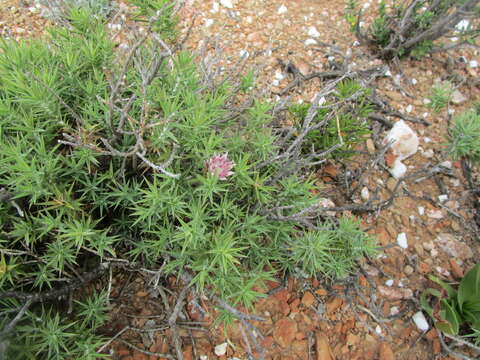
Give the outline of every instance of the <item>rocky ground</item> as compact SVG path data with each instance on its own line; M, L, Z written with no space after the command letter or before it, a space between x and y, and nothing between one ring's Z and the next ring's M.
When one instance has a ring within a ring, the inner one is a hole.
M471 193L467 191L460 163L448 158L444 152L450 116L466 110L479 100L477 50L462 49L450 54L440 54L417 61L404 60L400 68L391 66L388 75L377 81L378 93L388 99L395 110L427 120L431 125L407 123L419 139L418 151L405 161L408 175L424 169L426 176L409 179L398 185L386 167L379 166L365 176L358 186L363 189L355 202L362 205L373 198L388 199L394 190L397 195L391 207L374 214L365 214L361 218L366 230L375 235L383 249L378 257L359 264L358 276L333 284L315 279L289 278L270 283L268 289L258 289L267 295L256 304L254 313L266 320L251 322L258 329L257 338L268 359L382 359L457 359L441 343L435 329L419 313L419 297L423 290L432 285L427 278L428 273L455 282L480 258L480 243L476 237ZM334 45L350 58L352 66L360 68L382 64L356 43L343 17L344 2L340 0L220 0L188 0L180 13L180 32L184 35L194 20L194 26L185 46L193 50L200 48L208 37L213 38L225 49L225 66L233 65L242 57L248 57L247 65L259 68L258 84L273 101L293 79L281 65L291 62L304 74L328 69L329 48L319 45L317 41ZM155 353L173 354L172 334L169 329L145 332L141 329L154 328L165 322L167 304L160 299L173 297L180 286L173 280L162 285L172 293L152 292L152 278L148 274L122 273L113 277L111 325L105 331L112 337L121 333L103 349L115 359L159 359ZM184 341L183 354L185 359L246 359L247 344L239 322L226 329L214 321L220 314L210 302L188 299L184 321L179 330ZM41 14L42 8L27 0L0 0L0 34L4 37L26 38L40 35L48 22ZM441 112L433 113L426 101L435 82L453 76L461 79L457 97ZM343 170L341 164L329 164L317 179L325 188L325 195L339 206L342 200L334 189ZM315 78L290 92L294 102L310 101L323 84ZM365 138L365 153L375 153L379 138ZM111 28L116 29L123 17L116 17ZM364 8L375 7L376 3L364 0ZM438 164L442 166L440 172L431 172ZM468 349L460 347L454 349L468 354ZM260 351L254 347L251 351L258 356ZM191 327L194 320L201 326Z

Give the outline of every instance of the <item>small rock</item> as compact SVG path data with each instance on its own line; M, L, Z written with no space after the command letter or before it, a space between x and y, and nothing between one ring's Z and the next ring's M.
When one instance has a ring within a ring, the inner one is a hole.
M370 200L369 199L369 191L367 187L363 187L361 191L361 198L366 201Z
M413 111L413 107L410 103L406 108L405 110L407 113L411 113Z
M469 246L462 242L458 240L451 234L445 233L440 233L435 240L438 244L441 249L450 256L461 260L465 260L473 257L473 252Z
M308 31L308 35L311 37L316 38L320 37L321 34L320 34L316 28L317 27L311 26Z
M422 311L419 311L413 315L413 320L418 329L422 331L423 332L427 331L429 329L429 325Z
M408 266L405 266L404 271L405 274L407 275L411 275L414 271L414 270L410 265L406 265Z
M470 23L469 20L465 19L463 19L456 24L455 29L461 32L467 31L469 28Z
M409 248L408 247L407 237L406 234L402 232L403 233L399 233L397 237L397 243L401 248L405 249Z
M381 343L379 349L379 360L395 360L394 354L389 344L385 343Z
M305 40L305 46L309 46L312 45L317 44L317 41L313 39L309 39Z
M390 315L393 316L399 313L400 311L398 307L396 306L392 306L390 309Z
M279 15L287 13L288 11L287 7L285 5L281 5L278 9L277 11L277 15L278 13Z
M380 285L377 288L377 289L381 295L388 299L393 300L409 299L413 297L413 292L411 289L403 288L399 288L387 287Z
M220 344L216 346L215 345L214 351L217 356L222 356L226 354L228 344L226 343L228 342L223 342L225 343Z
M456 279L460 279L463 278L464 274L463 270L457 262L456 260L452 259L449 260L451 270L453 275Z
M302 303L305 307L309 307L313 305L315 302L315 298L311 292L307 291L308 292L305 292L302 298Z
M296 63L297 68L300 72L301 74L305 76L310 73L310 67L307 63L303 61L298 61L300 62Z
M475 60L471 60L469 63L469 67L472 68L477 68L478 66L478 62Z
M211 12L214 13L218 13L219 11L219 3L215 1L214 3L213 1L212 8Z
M442 203L443 203L447 201L448 199L448 195L446 194L442 194L438 196L438 198L441 204Z
M206 18L204 24L205 22L205 27L207 28L211 26L212 24L213 26L214 20L212 19L210 19Z
M225 7L229 9L233 9L233 5L231 0L220 0L220 4Z
M335 297L334 299L327 303L326 308L327 315L328 314L333 314L336 310L340 308L343 303L343 300L339 297Z
M390 279L386 281L385 284L385 285L389 287L393 286L394 282L394 280L392 279Z
M440 210L427 210L427 217L431 218L432 219L442 219L444 216L442 211Z
M457 89L452 93L451 98L452 103L457 105L465 102L469 99L464 95Z
M406 159L417 152L419 144L419 139L416 133L402 120L398 120L383 140L383 145L391 144L392 151L396 158L394 165L394 169L397 175L396 178L403 176L406 171L406 166L400 162Z
M425 158L429 159L433 158L434 154L434 153L433 149L427 149L429 150L425 150L422 154Z
M332 351L327 337L324 335L320 333L316 333L316 360L334 360L335 358Z
M421 217L422 216L425 214L425 208L422 206L420 206L416 209L418 209L418 213Z
M395 178L389 178L386 185L387 187L390 191L394 191L395 187L396 187L397 181Z
M378 324L375 329L375 332L379 335L383 334L382 333L382 330L380 326Z
M273 337L278 345L279 344L282 348L286 348L290 346L292 342L295 338L297 331L297 323L293 320L289 318L282 318L275 323L275 327L273 333Z
M371 154L375 153L376 149L373 141L370 137L368 140L367 138L366 144L368 152Z

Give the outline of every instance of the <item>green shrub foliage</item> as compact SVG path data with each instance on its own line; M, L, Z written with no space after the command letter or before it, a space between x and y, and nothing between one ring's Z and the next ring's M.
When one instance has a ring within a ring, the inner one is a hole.
M272 124L272 105L257 99L245 111L231 111L239 88L248 91L251 73L245 77L238 88L230 81L206 82L191 54L180 53L170 57L165 44L147 38L136 51L134 61L118 60L101 22L92 19L86 11L78 10L71 14L71 29L54 28L47 40L23 42L2 41L0 55L0 184L2 199L0 203L0 291L42 292L62 287L69 280L115 258L121 258L148 268L161 268L165 274L193 276L192 285L212 292L235 305L251 306L258 295L253 286L271 277L274 271L289 271L299 268L311 275L344 276L354 269L354 259L374 252L374 243L352 219L320 226L321 219L310 214L308 224L299 222L296 214L319 203L306 161L296 174L285 170L286 153ZM36 305L26 312L10 348L23 359L94 359L101 339L93 332L105 322L106 295L102 293L74 304L73 314L60 316L51 304ZM19 301L0 296L4 326L23 304ZM282 209L282 221L273 215L273 209ZM321 112L319 121L330 114Z
M347 5L345 11L345 17L350 26L351 31L355 32L360 42L372 47L376 53L385 58L400 57L409 55L419 58L433 51L439 51L448 50L464 44L473 43L479 34L479 29L476 21L480 13L479 0L438 0L380 1L375 18L368 26L364 27L361 20L363 12L356 0L347 0ZM453 42L442 43L442 40L454 36L458 39Z
M454 118L453 123L450 129L449 153L456 159L468 159L476 164L480 164L480 109L472 109Z

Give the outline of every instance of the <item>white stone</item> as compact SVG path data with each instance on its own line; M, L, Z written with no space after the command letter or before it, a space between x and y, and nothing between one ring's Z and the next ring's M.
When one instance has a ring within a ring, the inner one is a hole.
M447 160L448 161L444 161L439 164L439 165L448 169L452 169L452 162Z
M413 111L413 107L411 104L406 107L406 111L407 113L411 113Z
M360 45L360 41L359 43L357 40L355 40L352 45L356 47Z
M406 171L406 166L400 162L418 152L419 140L417 134L402 120L398 120L389 132L383 141L383 145L391 144L391 148L396 158L394 165L394 169L392 169L392 176L394 172L399 175L403 176Z
M449 115L453 115L455 113L455 109L449 108L447 112Z
M390 170L391 174L395 179L399 179L403 177L405 175L407 171L407 167L398 159L397 158L394 162L393 166Z
M418 212L420 216L423 216L425 213L425 208L423 206L419 206L418 208Z
M475 60L471 60L469 63L469 67L472 68L477 68L478 66L478 62Z
M389 287L393 286L394 282L394 280L392 279L390 279L386 281L385 284L385 285Z
M384 75L388 77L391 77L392 75L391 71L390 70L386 70Z
M317 27L311 26L308 31L308 35L312 37L316 38L320 37L321 34L320 34L316 28Z
M200 357L200 360L208 360L208 356L206 355L200 355L199 359Z
M212 8L211 12L214 13L218 13L219 11L219 3L215 1L214 3L213 1Z
M432 140L432 139L428 137L424 137L423 141L425 141L423 142L427 144L433 141Z
M285 5L281 5L278 9L277 11L277 15L278 13L279 15L287 13L288 11L287 7Z
M396 306L394 306L390 308L390 315L393 316L399 313L400 312L398 307Z
M321 207L325 208L329 208L334 207L336 206L334 202L330 199L326 198L320 198L318 202ZM325 213L329 216L335 216L336 212L332 211L328 211Z
M427 105L431 103L431 100L427 98L424 98L423 101L424 104Z
M421 154L425 157L429 159L433 157L434 155L434 151L431 149L429 149L425 151Z
M469 99L457 89L452 93L451 98L452 103L457 105L465 102Z
M401 248L406 249L408 248L408 245L406 233L402 233L404 232L400 233L399 233L397 237L397 243Z
M275 73L275 79L278 79L276 80L282 81L285 77L281 71L279 70L278 69Z
M369 191L367 187L363 187L361 191L361 198L366 201L369 199Z
M252 22L253 24L253 17L251 16L247 16L246 19L247 23L251 24Z
M416 85L418 83L417 79L413 78L411 80L412 85Z
M233 4L231 0L220 0L220 4L225 7L229 9L233 9Z
M440 210L427 210L427 217L431 218L432 219L442 219L444 216L442 211Z
M313 39L309 39L305 40L305 46L309 46L312 45L317 44L317 41Z
M241 57L247 57L249 56L249 52L246 50L243 49L239 51L240 58Z
M436 249L432 249L430 252L431 257L435 258L436 257L438 256L438 251Z
M470 23L467 19L463 19L455 26L456 30L460 31L461 32L468 30Z
M209 18L205 19L205 27L207 28L211 26L212 24L213 26L214 20L212 19L207 19Z
M214 351L217 356L222 356L226 354L228 344L226 342L215 346Z
M438 196L439 201L442 203L447 201L448 199L448 195L446 194L442 194Z
M424 312L419 311L413 315L413 320L418 329L422 331L422 332L426 332L429 328L429 325L423 313Z
M382 330L380 326L378 324L375 329L375 332L380 335L382 334Z

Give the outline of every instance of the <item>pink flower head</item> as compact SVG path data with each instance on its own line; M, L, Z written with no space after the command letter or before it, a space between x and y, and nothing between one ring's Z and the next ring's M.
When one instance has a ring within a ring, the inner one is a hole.
M228 159L228 153L221 155L215 155L206 161L207 172L213 175L218 176L220 180L225 180L229 176L234 173L230 170L235 166L234 162Z

